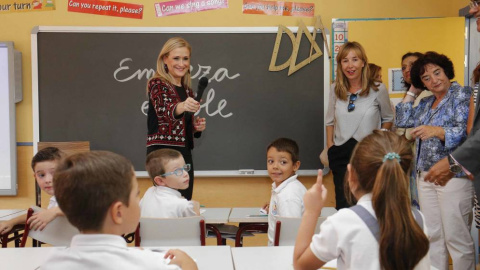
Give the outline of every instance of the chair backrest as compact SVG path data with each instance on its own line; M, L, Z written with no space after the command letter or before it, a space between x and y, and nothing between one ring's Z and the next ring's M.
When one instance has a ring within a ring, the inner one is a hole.
M135 245L138 246L205 246L205 223L203 217L199 216L195 216L193 217L169 218L141 218L135 237Z
M274 246L294 246L298 232L301 222L302 217L276 217L275 235L274 242ZM317 223L315 227L315 234L318 234L320 230L320 224L328 218L322 216L318 218Z
M337 211L334 207L323 207L321 213L320 217L327 217L332 215L338 212Z
M65 216L58 216L53 220L49 223L46 226L42 231L38 230L30 230L29 225L25 224L24 234L20 246L25 247L27 237L30 237L38 241L55 246L69 246L72 238L76 235L80 233L78 229L69 223ZM35 206L32 206L28 211L27 216L27 221L35 212L45 211L45 210Z

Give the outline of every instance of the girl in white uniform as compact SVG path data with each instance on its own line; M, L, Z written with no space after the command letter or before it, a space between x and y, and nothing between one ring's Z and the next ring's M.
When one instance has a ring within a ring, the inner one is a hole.
M388 131L377 131L366 137L355 147L350 162L347 167L348 173L345 190L349 190L352 194L346 194L349 200L358 199L357 204L372 216L374 225L378 225L378 231L374 237L374 232L369 228L359 214L348 208L342 209L322 223L319 234L314 235L315 225L326 198L327 191L322 184L322 173L319 169L317 181L304 196L304 205L305 209L294 249L294 269L318 269L328 261L337 259L337 269L430 269L430 263L428 253L429 243L425 230L424 217L419 213L416 221L412 212L408 191L409 180L408 176L413 156L411 148L405 138Z

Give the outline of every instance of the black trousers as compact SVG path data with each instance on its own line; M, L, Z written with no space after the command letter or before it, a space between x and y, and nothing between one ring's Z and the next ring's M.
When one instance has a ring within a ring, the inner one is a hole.
M151 152L155 151L156 150L167 148L173 149L179 151L182 155L185 161L185 164L190 164L191 168L189 172L188 171L189 177L189 186L187 189L183 190L177 190L180 192L182 196L188 200L192 199L193 192L194 178L194 172L193 157L190 149L186 149L181 147L173 147L165 146L161 145L163 146L151 146L147 147L147 155Z
M345 197L344 184L345 180L345 176L347 169L347 164L349 163L351 155L355 146L358 142L352 138L346 142L342 145L338 146L334 145L329 148L328 152L329 166L332 172L335 188L336 209L339 210L342 208L346 208L350 207Z

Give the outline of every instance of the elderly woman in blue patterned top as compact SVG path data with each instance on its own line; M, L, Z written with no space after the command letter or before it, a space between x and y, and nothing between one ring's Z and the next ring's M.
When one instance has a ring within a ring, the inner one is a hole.
M474 246L470 233L470 229L474 190L472 182L466 178L464 172L458 172L455 177L444 186L424 181L425 174L434 164L448 155L466 139L466 125L468 116L471 91L470 87L462 87L456 82L450 82L454 77L454 71L453 64L449 58L435 52L427 52L424 56L419 58L414 64L411 71L411 77L414 88L410 88L402 102L396 105L396 125L400 127L415 127L411 133L415 139L417 152L416 164L419 197L421 209L425 216L426 222L430 236L430 254L432 265L441 270L448 270L448 252L452 258L454 269L475 269ZM413 102L425 87L434 95L423 98L417 107L413 107Z

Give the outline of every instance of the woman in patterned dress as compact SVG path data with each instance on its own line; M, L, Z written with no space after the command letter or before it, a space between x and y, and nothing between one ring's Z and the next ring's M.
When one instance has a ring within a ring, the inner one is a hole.
M415 139L417 152L416 163L417 178L420 207L424 215L430 237L430 257L433 266L440 270L448 270L448 253L452 257L453 269L475 269L475 264L473 240L470 234L471 215L474 190L472 181L465 177L464 172L459 172L444 186L424 181L425 174L435 163L449 155L466 139L466 130L471 89L450 81L454 76L453 64L449 58L435 52L428 52L414 63L411 72L411 77L414 88L410 88L402 102L396 105L396 126L401 127L415 127L411 133ZM427 89L432 92L431 96L423 98L417 106L413 108L413 102L423 89Z

